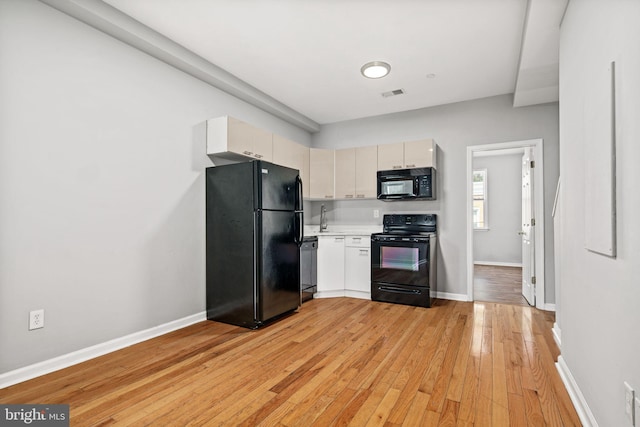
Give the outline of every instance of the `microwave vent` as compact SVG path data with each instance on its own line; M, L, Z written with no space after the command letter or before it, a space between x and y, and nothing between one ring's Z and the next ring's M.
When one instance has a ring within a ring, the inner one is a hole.
M405 93L404 89L397 89L395 90L394 90L382 93L382 96L386 98L398 95L401 95Z

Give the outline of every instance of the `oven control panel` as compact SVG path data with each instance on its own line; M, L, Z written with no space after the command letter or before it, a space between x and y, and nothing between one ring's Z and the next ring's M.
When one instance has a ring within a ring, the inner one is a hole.
M429 242L429 235L419 236L414 236L406 237L395 235L386 235L382 233L379 233L372 235L372 240L378 241L401 242L414 242L412 243Z
M431 232L436 232L437 214L388 214L383 216L383 231L386 232L420 233Z

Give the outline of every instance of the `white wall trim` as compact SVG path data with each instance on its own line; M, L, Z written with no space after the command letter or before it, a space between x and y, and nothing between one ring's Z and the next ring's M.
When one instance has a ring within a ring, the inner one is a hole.
M536 164L536 173L534 173L534 204L536 223L534 228L535 238L535 257L537 261L535 267L535 275L537 279L536 292L536 308L545 309L545 263L544 212L544 165L543 138L535 139L482 145L468 146L467 151L466 178L467 192L466 196L467 200L466 206L467 216L467 240L466 244L467 266L467 301L473 301L473 270L474 260L473 241L474 241L472 196L473 192L472 182L473 164L473 158L475 153L523 147L532 147L534 151L534 157Z
M450 293L446 292L442 292L436 291L435 296L435 298L442 299L458 301L469 301L467 295L463 294Z
M550 311L555 312L556 310L556 305L552 303L545 303L543 309L545 311Z
M571 399L582 424L585 427L598 427L598 424L584 397L563 357L559 355L556 365L557 369Z
M206 312L201 312L157 326L76 351L47 360L14 370L0 375L0 389L22 382L83 362L115 351L159 336L185 327L206 320Z
M561 349L561 330L557 322L554 322L554 324L552 330L553 336L556 343L559 349Z
M522 267L522 263L516 263L502 262L482 261L474 261L474 265L482 265L493 266L514 267Z

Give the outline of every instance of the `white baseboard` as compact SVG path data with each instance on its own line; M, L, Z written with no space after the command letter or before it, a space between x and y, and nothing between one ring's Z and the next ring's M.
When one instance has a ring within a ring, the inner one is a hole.
M371 299L370 293L346 290L347 291L338 290L334 291L325 291L314 294L314 298L325 298L344 297L348 297L364 299ZM432 297L440 299L454 300L457 301L469 301L466 294L459 294L444 292L435 292L435 295L432 294Z
M584 427L598 427L597 422L575 380L562 356L559 356L556 365L556 367L565 386L575 408L580 420Z
M556 343L559 349L561 349L561 330L557 322L554 322L554 324L552 330L553 336Z
M322 291L314 294L313 298L327 298L344 297L345 295L345 291L343 290L334 290L332 291Z
M141 331L137 332L102 343L21 368L1 374L0 375L0 389L22 382L95 358L103 355L188 326L202 321L206 320L206 312L201 312Z
M469 301L469 300L466 294L459 294L444 292L440 292L436 291L435 296L435 298L442 299L452 300L457 301Z
M546 311L551 311L555 312L556 310L556 305L551 303L545 303L544 306L543 310Z
M346 298L347 297L362 299L371 300L371 293L369 292L358 291L352 290L345 290L344 294Z
M501 262L481 261L474 261L474 265L482 265L493 266L514 267L522 267L522 263L513 263Z

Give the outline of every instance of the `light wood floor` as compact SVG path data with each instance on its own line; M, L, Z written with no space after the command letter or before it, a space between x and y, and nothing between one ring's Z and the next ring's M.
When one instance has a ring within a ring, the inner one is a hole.
M479 301L521 305L522 306L530 306L522 295L522 267L516 267L493 266L481 265L474 265L474 300Z
M72 426L125 425L181 426L186 425L299 426L362 425L407 426L564 426L581 425L554 365L558 352L550 332L554 314L527 307L485 303L470 303L439 300L429 309L347 298L315 299L303 305L300 312L255 332L219 323L206 321L157 338L0 391L1 403L70 403Z

